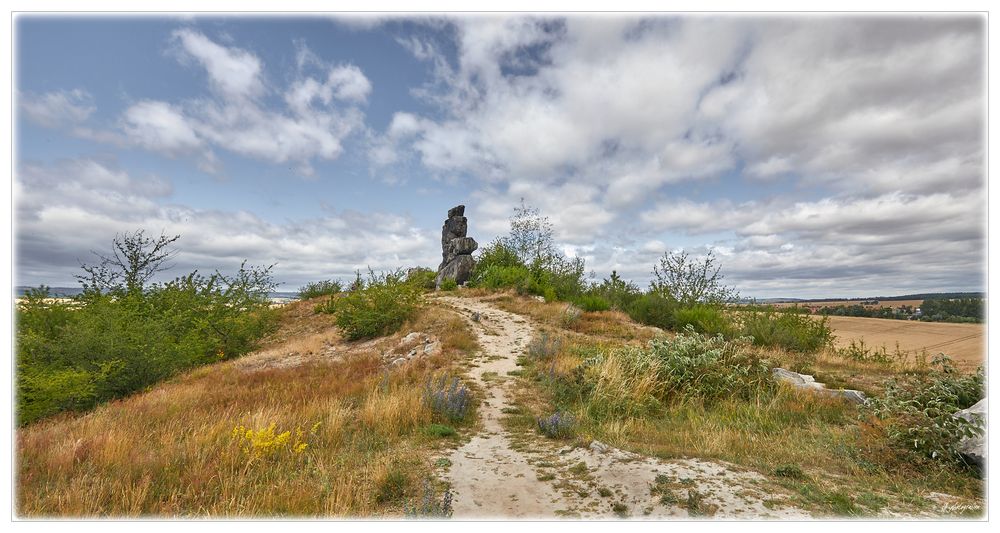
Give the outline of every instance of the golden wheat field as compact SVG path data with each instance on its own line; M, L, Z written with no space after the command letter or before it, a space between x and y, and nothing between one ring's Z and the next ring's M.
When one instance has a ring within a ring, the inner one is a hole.
M865 344L874 347L884 346L891 352L895 350L897 342L900 350L913 353L925 350L932 356L940 352L948 354L962 370L973 370L986 361L985 336L985 324L961 324L937 322L927 322L857 317L843 317L831 316L828 321L836 336L835 343L836 347L846 347L853 341L857 342L863 340Z

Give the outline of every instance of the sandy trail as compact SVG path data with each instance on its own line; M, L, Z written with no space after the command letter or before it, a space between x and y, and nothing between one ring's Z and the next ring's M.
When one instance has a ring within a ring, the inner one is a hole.
M809 513L787 507L786 497L769 492L764 476L723 463L689 459L665 461L634 454L595 442L589 447L565 447L565 443L532 436L525 445L525 435L512 435L501 423L504 407L512 407L509 371L517 370L516 359L526 350L534 330L524 317L497 309L484 301L442 296L439 300L463 315L475 331L482 349L467 377L483 388L487 397L478 409L484 429L447 457L452 464L442 476L450 483L454 497L453 506L455 518L612 518L619 517L658 518L708 515L718 518L809 518Z

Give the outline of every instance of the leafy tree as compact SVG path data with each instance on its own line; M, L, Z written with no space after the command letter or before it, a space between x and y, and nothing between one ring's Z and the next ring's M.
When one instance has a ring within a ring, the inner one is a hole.
M528 265L538 263L544 266L550 265L555 258L560 255L555 249L552 225L547 217L541 216L538 208L527 206L522 198L520 207L515 207L514 214L510 219L511 230L509 235L500 239L508 250L512 251L520 260L522 264Z
M143 229L131 233L117 234L113 240L112 255L107 255L91 252L100 259L96 265L80 265L86 274L74 276L83 284L84 293L119 293L141 291L149 280L156 274L169 268L168 262L177 252L169 246L179 239L180 235L169 237L163 234L157 238L147 237Z
M666 252L660 260L658 265L654 265L653 273L655 278L651 283L650 292L674 301L685 307L701 303L714 305L732 301L739 297L736 289L722 285L721 265L717 264L716 257L711 250L702 261L697 261L684 251L679 252Z

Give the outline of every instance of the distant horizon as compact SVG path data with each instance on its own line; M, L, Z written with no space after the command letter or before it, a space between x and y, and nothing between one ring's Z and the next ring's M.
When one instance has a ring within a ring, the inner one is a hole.
M326 278L350 279L356 270L438 265L441 225L450 206L466 204L469 234L483 246L508 231L508 219L522 200L550 219L559 250L583 258L597 281L614 271L646 288L655 263L666 252L684 250L698 258L714 252L729 286L749 288L757 298L807 298L985 290L985 17L981 14L687 16L683 14L351 16L152 15L139 17L14 14L14 283L69 286L81 263L110 248L114 234L138 230L179 236L174 268L163 280L188 272L236 271L240 263L275 265L274 279L289 289Z
M891 295L884 294L857 296L846 296L838 295L834 296L794 297L766 297L740 296L739 300L756 300L764 302L777 301L781 300L791 302L799 301L842 300L889 299L899 299L909 296L951 294L976 295L986 298L986 291L970 291L948 290L946 291L929 291ZM81 287L59 286L51 286L46 284L45 286L56 295L72 296L82 291ZM288 295L296 295L301 287L297 287L293 290L275 290L268 293L273 297L288 297ZM29 289L37 288L41 285L14 285L14 291L17 296L23 295ZM58 292L60 291L72 291L72 293ZM344 278L339 281L348 281Z

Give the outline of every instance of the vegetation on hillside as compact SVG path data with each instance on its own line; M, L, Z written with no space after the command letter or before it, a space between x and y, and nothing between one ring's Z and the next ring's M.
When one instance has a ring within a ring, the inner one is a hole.
M232 276L217 272L207 276L194 272L165 283L150 283L155 274L164 270L174 253L170 246L178 237L147 237L142 230L114 237L112 255L100 255L97 264L83 266L83 293L70 300L50 299L46 286L30 290L16 308L16 371L17 422L21 426L64 410L87 410L106 400L126 396L194 366L240 356L253 348L256 342L273 328L274 314L269 308L268 292L274 288L269 268L243 266Z
M345 338L352 340L375 337L394 333L408 320L412 318L422 303L422 288L419 283L409 282L401 269L382 273L369 271L369 278L365 282L359 277L354 285L354 289L344 294L335 295L315 308L320 312L336 314L336 322Z
M437 336L442 350L388 374L375 351L338 361L316 357L296 365L261 368L238 361L196 368L147 392L99 407L88 416L48 418L17 430L16 499L19 517L131 517L154 516L247 517L350 517L447 515L449 503L445 487L432 479L430 457L456 444L474 423L475 396L449 377L457 371L455 365L476 349L475 337L461 318L439 308L422 308L405 328ZM266 341L265 349L279 353L305 352L304 344L319 348L335 333L330 315L314 314L312 302L297 302L277 310L279 330Z

